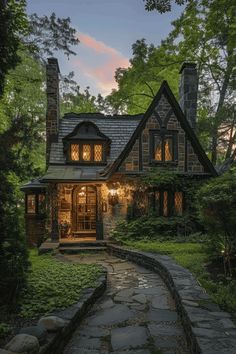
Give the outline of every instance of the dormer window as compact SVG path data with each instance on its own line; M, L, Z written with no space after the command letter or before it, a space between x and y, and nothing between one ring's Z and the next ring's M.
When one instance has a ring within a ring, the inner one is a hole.
M103 160L103 145L99 143L100 144L92 143L85 143L87 144L82 143L78 143L76 144L74 143L70 145L70 157L71 161L90 162L102 162Z
M67 163L88 164L102 164L106 163L106 157L109 153L110 143L110 139L100 132L98 128L94 123L90 122L82 122L76 126L73 132L63 139L64 149L67 159Z

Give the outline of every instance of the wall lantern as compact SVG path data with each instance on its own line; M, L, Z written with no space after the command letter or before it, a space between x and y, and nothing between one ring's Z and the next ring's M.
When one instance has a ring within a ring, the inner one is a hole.
M111 188L108 195L108 201L110 205L115 206L118 202L119 201L118 198L118 194L117 189L113 188Z

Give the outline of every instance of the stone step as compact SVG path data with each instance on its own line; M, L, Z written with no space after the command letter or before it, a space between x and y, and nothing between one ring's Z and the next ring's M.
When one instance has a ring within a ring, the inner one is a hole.
M105 247L107 243L106 241L73 241L69 242L60 242L60 247Z
M59 251L60 253L69 254L87 253L94 252L106 251L107 248L105 247L98 247L100 246L92 247L82 247L78 246L68 247L64 247L60 246L59 249Z

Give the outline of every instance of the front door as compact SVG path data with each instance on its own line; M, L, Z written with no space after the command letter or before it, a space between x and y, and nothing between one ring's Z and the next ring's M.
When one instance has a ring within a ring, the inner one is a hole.
M90 186L82 186L76 190L76 224L75 231L78 235L85 236L96 236L96 231L97 209L97 204L96 187Z

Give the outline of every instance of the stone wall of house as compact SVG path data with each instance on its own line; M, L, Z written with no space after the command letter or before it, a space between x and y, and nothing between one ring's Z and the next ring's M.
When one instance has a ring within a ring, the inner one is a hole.
M141 133L141 137L138 137L133 147L126 158L122 163L119 169L120 172L134 172L149 171L152 166L150 162L151 151L150 150L150 130L154 129L158 130L160 129L160 125L168 130L177 131L178 159L175 163L167 164L172 167L172 169L180 172L197 173L203 173L205 170L194 151L190 141L185 142L186 137L184 131L181 127L179 122L173 112L169 103L163 95L155 110L159 117L154 113L150 117ZM185 162L185 144L187 145L187 161ZM155 164L155 166L163 167L163 164ZM169 119L167 125L165 120L168 115Z
M45 217L40 215L34 215L26 214L25 217L26 237L28 246L31 247L36 247L40 245L43 241L45 239L46 231L46 224Z

